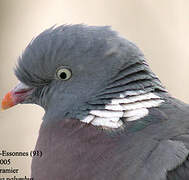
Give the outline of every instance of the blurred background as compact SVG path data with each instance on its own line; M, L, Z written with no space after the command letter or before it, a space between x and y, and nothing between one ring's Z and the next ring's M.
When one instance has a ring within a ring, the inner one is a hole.
M17 80L13 72L17 58L23 51L25 47L30 41L34 37L47 28L55 24L66 24L83 23L93 25L110 25L123 36L137 44L143 51L153 71L158 75L160 79L172 95L182 100L187 103L189 102L189 48L188 44L189 40L189 0L160 0L156 1L152 0L82 0L52 0L14 0L0 0L0 98L13 87L17 84ZM34 149L42 117L44 112L39 106L31 105L19 105L6 111L0 112L0 150L13 151L30 151ZM17 158L11 158L11 166L4 166L0 165L0 168L18 168L20 173L15 176L19 177L30 176L31 157L19 157ZM15 174L6 175L0 174L0 177L11 177Z

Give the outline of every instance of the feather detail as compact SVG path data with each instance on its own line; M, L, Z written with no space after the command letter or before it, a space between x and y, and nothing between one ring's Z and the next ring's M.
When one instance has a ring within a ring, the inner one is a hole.
M123 112L121 111L115 111L101 110L92 110L91 109L90 114L101 117L110 118L114 117L118 117L118 118L123 116Z
M153 93L149 92L150 93L145 93L145 91L140 90L138 91L130 91L123 93L121 93L119 98L113 98L110 103L107 103L104 108L105 109L93 110L89 111L89 115L87 116L82 120L81 121L86 123L90 123L95 126L100 126L104 128L117 128L121 127L124 123L121 119L122 118L126 119L123 121L135 121L140 119L148 115L149 111L148 109L153 107L157 107L161 105L164 101L162 98L157 95Z
M123 125L123 122L118 119L120 118L107 118L97 117L92 121L91 125L92 124L95 126L99 126L106 127L110 128L108 127L114 128L118 128ZM116 120L118 121L115 121Z
M89 123L96 117L92 115L89 115L87 116L83 119L80 121L87 123Z

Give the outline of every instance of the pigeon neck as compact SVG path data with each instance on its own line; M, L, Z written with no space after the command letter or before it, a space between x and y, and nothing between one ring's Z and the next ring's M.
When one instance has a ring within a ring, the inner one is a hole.
M94 125L95 126L99 126L105 129L114 129L118 128L123 127L125 126L126 122L135 121L140 119L143 118L149 114L149 109L151 108L160 106L164 101L164 99L156 94L151 92L147 93L144 91L130 91L119 95L121 96L120 97L112 99L110 103L105 104L104 109L96 109L89 111L89 113L85 118L81 119L82 122Z
M113 129L122 127L126 124L125 122L131 121L135 121L145 117L149 114L149 109L151 108L160 106L164 102L164 98L160 94L160 92L166 92L165 88L164 88L159 80L156 75L152 73L152 72L148 66L145 62L141 60L140 62L132 62L128 65L125 66L109 81L104 90L103 90L93 99L89 103L92 107L87 116L86 116L80 120L86 123L90 123L95 126L99 126L105 128L109 128Z

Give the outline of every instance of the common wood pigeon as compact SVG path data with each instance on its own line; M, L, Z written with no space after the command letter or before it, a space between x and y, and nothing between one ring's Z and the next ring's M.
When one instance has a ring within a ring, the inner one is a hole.
M36 157L32 159L31 176L36 180L189 180L189 106L171 96L154 73L150 69L142 52L131 42L122 37L109 27L78 25L64 25L47 29L30 42L19 59L15 74L20 82L13 90L6 94L2 102L2 108L6 109L19 103L33 103L42 106L45 111L35 150L42 151L42 157Z

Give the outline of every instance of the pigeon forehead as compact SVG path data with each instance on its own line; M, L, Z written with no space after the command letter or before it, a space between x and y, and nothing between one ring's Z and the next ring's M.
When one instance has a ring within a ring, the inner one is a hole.
M52 79L55 70L60 66L64 65L82 69L99 68L103 67L105 69L112 68L112 64L115 66L116 63L124 63L126 61L125 57L137 56L142 54L136 46L130 42L124 39L119 37L116 32L112 31L109 27L105 26L104 27L96 26L74 25L64 25L55 28L53 27L44 31L39 35L28 45L23 54L20 58L18 63L18 67L16 70L16 76L20 79L27 74L34 74L42 79Z
M51 28L46 30L39 35L29 44L24 53L22 57L26 62L28 57L39 59L43 58L44 61L48 61L52 60L56 60L65 59L63 60L70 59L75 60L76 57L90 56L92 57L97 55L101 55L108 49L108 45L107 41L111 39L116 39L116 33L110 30L109 27L101 27L89 26L91 27L80 25L74 25L70 26L62 26L55 28Z

